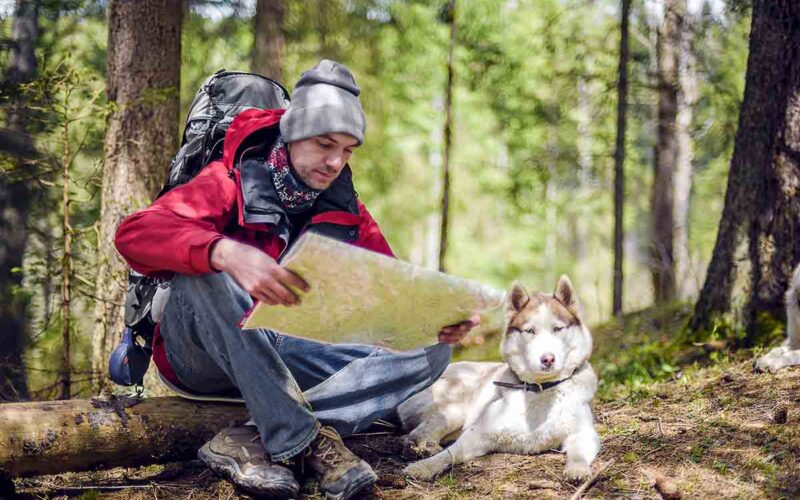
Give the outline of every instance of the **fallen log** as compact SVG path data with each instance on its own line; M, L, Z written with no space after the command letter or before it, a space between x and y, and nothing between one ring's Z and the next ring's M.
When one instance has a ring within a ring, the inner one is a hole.
M226 425L245 422L249 417L244 405L196 402L176 397L138 398L116 396L109 399L100 399L0 404L0 477L16 477L123 466L135 466L184 460L194 458L199 447Z

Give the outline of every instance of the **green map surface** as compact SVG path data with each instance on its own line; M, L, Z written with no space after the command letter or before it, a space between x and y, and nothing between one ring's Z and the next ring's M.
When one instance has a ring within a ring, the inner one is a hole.
M312 289L306 293L294 290L302 299L298 307L273 306L259 302L242 323L242 329L265 328L291 335L331 343L367 343L403 350L437 343L437 334L442 327L468 319L475 313L481 314L483 328L502 322L501 306L504 300L505 292L477 282L459 278L417 266L313 233L305 233L283 257L281 264L304 279Z

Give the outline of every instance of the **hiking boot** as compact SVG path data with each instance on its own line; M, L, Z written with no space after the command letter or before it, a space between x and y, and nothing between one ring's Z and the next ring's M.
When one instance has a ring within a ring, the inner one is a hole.
M369 465L354 454L345 446L340 436L332 427L324 426L320 430L317 436L307 449L304 461L314 472L317 478L319 487L325 494L328 499L344 500L350 498L358 492L372 485L378 478Z
M253 426L226 427L200 448L198 458L214 471L250 493L278 498L291 498L297 495L299 486L290 470L269 460L262 444L257 428Z

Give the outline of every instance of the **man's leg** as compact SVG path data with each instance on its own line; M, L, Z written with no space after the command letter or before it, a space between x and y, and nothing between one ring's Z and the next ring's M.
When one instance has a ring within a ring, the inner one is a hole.
M320 489L329 497L346 499L375 482L376 476L368 464L347 450L334 428L320 426L308 407L296 382L277 353L282 337L270 331L241 331L237 326L242 314L252 306L251 298L227 274L194 277L178 276L173 280L171 297L161 324L169 360L179 379L191 390L209 393L239 389L260 432L260 444L275 460L288 458L307 448L307 463L318 477ZM286 469L254 456L254 440L242 439L248 431L244 427L223 430L201 449L199 455L209 466L226 475L236 483L257 493L293 496L297 490L296 482L289 486L279 472Z
M444 344L437 344L423 349L401 352L395 352L379 347L354 344L328 344L287 336L280 336L277 352L295 378L318 419L324 424L333 426L342 435L346 436L369 427L374 421L388 414L409 397L431 385L443 372L450 360L451 346Z
M204 393L214 393L234 387L242 394L251 416L258 427L264 447L274 462L294 456L305 448L317 434L319 426L316 418L307 406L299 388L273 346L275 334L263 330L241 331L237 323L252 304L250 297L225 273L189 277L178 275L172 280L170 297L161 326L169 361L181 382L191 390Z

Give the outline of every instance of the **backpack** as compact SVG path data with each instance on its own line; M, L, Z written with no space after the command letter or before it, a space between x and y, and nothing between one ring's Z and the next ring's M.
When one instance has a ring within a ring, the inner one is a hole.
M221 157L225 133L236 115L250 108L267 109L287 108L289 102L289 94L285 88L274 80L252 73L229 71L221 69L206 79L197 92L189 108L180 148L173 159L159 197L176 187L191 180L209 163ZM135 385L140 391L152 354L152 344L155 326L160 320L169 296L169 281L145 276L130 269L125 305L125 326L120 344L113 351L109 360L109 372L112 380L119 385L128 386Z

